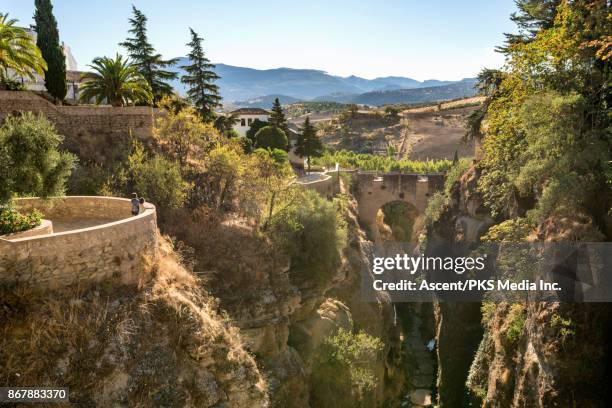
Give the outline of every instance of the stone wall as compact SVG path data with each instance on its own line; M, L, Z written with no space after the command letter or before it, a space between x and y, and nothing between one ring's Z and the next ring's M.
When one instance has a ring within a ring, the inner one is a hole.
M27 111L42 114L53 122L58 132L65 137L61 147L78 155L82 163L96 163L102 165L106 165L122 158L129 146L133 137L146 144L150 143L156 119L164 115L164 111L148 107L77 106L56 106L45 99L34 93L25 91L0 91L0 123L9 115Z
M73 106L56 106L45 99L31 92L23 91L0 91L0 122L8 115L26 111L43 114L54 123L59 133L65 136L69 142L73 139L78 139L87 134L126 134L131 131L135 137L143 138L151 135L156 117L163 114L161 110L147 107Z
M145 270L146 258L153 261L156 256L157 236L156 214L155 207L150 204L145 204L145 211L137 216L130 216L130 201L126 199L107 197L87 197L71 196L44 200L33 198L16 200L18 207L23 210L36 208L42 211L44 217L51 220L58 219L65 221L92 220L92 219L110 221L105 223L89 227L37 236L13 239L9 237L0 237L0 284L8 284L19 283L38 288L55 288L81 281L99 281L113 277L120 279L124 283L136 282Z
M359 219L363 225L369 226L371 234L376 232L376 216L380 208L387 203L395 201L403 201L415 207L419 214L423 214L427 206L429 198L444 187L445 174L433 174L425 175L413 174L364 172L360 171L356 173L355 188L355 196L358 203Z
M321 173L319 180L306 181L302 181L298 180L298 184L303 188L311 189L317 191L320 195L329 199L333 197L340 192L339 177L339 172L329 172L327 173Z

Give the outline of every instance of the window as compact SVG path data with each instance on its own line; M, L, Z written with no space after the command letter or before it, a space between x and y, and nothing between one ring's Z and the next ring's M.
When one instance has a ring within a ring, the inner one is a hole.
M248 118L248 124L250 127L253 121L253 119L252 118Z
M241 125L242 127L246 126L245 120L243 117L241 120Z

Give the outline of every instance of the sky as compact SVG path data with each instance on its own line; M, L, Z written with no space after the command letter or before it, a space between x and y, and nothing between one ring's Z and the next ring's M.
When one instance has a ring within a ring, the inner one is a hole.
M508 16L515 10L514 0L311 0L307 1L235 0L212 1L206 0L53 0L54 12L57 19L61 40L69 45L82 71L94 57L126 52L117 44L126 39L132 3L148 17L149 40L165 58L187 55L190 26L204 38L204 49L212 62L261 69L284 67L318 69L340 76L356 75L369 79L382 76L405 76L420 80L430 79L453 80L475 76L483 67L496 68L503 64L503 57L493 50L504 41L503 33L516 31ZM0 0L0 11L18 19L21 26L33 24L34 0Z

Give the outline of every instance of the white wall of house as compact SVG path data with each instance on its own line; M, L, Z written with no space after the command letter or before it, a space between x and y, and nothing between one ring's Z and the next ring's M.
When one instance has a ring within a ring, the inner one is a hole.
M246 134L254 120L257 119L261 121L269 121L269 115L265 114L242 114L238 116L238 121L232 128L237 131L241 137L246 137Z

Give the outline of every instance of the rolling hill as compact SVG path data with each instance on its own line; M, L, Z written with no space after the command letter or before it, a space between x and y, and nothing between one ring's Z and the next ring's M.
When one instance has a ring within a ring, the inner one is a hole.
M473 93L465 92L465 84L471 80L453 81L443 81L433 80L419 81L405 77L392 76L369 79L353 76L343 77L331 75L321 70L284 68L266 69L258 69L233 66L219 63L214 70L221 78L217 81L221 94L225 101L237 106L270 107L268 102L278 96L283 103L291 103L300 100L319 100L373 104L366 101L391 100L408 103L437 100L438 95L446 99L472 95ZM182 76L183 70L179 67L188 63L187 57L180 57L175 69ZM185 94L185 86L178 79L172 84L180 94ZM435 87L443 89L430 90ZM406 92L413 89L417 92Z

